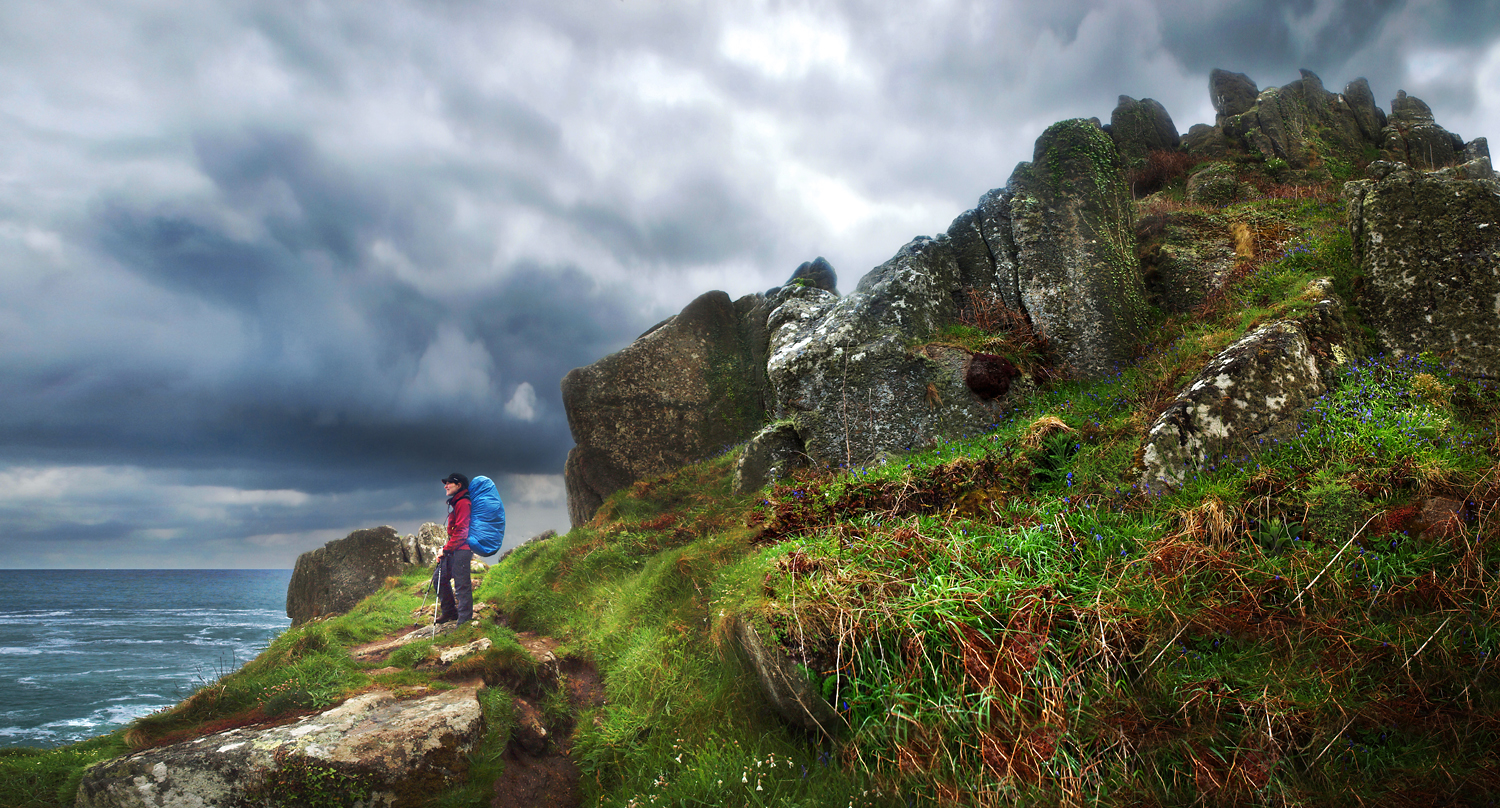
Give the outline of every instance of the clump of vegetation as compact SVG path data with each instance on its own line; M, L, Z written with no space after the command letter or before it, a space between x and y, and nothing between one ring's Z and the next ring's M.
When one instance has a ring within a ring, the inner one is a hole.
M1152 150L1147 152L1144 164L1130 172L1128 179L1134 197L1138 199L1146 197L1185 179L1202 160L1196 156L1179 151Z

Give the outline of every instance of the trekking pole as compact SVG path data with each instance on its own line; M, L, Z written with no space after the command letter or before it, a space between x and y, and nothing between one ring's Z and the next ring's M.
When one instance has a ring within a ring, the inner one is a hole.
M436 561L430 583L434 590L434 602L431 627L433 636L436 636L437 617L439 609L439 605L441 584L441 577L442 559L440 556Z
M422 605L419 612L426 609L426 599L428 591L434 591L434 609L433 618L435 622L437 607L436 590L439 584L439 576L440 560L435 565L432 574L429 578L427 585L424 589L422 600Z

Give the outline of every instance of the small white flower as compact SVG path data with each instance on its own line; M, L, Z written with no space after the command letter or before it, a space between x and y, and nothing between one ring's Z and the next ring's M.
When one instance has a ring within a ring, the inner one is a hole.
M762 786L760 781L758 779L756 790L759 791L763 791Z

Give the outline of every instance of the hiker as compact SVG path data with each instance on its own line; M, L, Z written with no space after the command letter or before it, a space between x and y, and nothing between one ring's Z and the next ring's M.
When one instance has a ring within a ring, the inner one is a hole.
M440 605L440 615L436 622L440 624L454 622L461 624L470 620L473 614L470 566L473 555L468 543L471 508L468 489L469 481L465 475L453 473L441 480L447 494L448 515L447 520L448 541L438 552L438 601Z

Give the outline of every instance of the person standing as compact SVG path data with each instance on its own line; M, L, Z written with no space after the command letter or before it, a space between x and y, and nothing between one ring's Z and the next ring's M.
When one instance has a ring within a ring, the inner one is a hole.
M442 479L447 498L448 511L447 522L448 541L438 552L438 562L440 615L436 622L440 624L454 622L462 624L472 619L473 610L470 565L474 554L468 544L471 508L468 490L469 480L465 475L454 473Z

